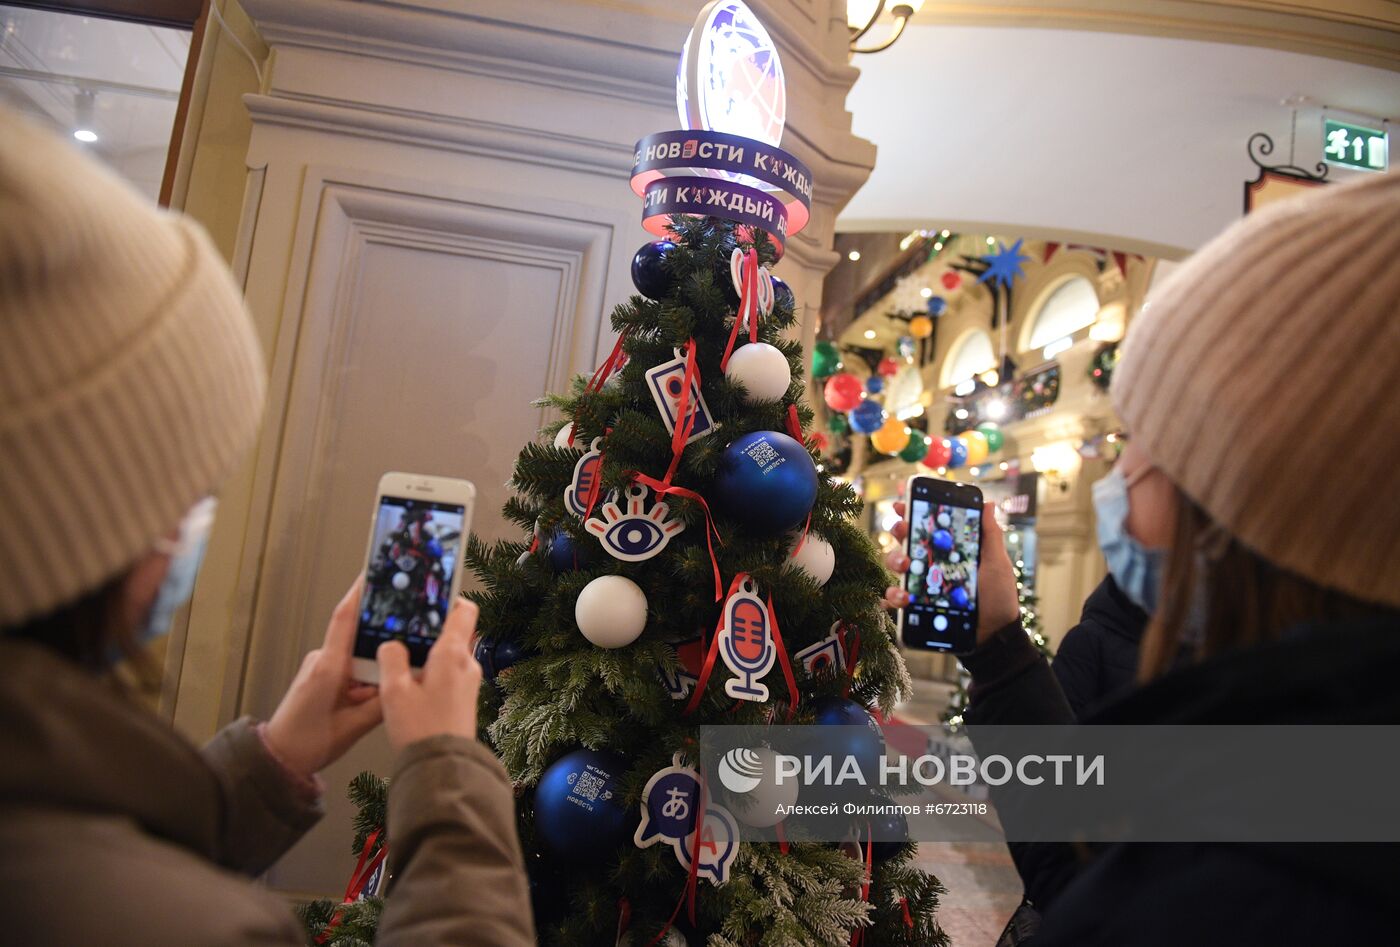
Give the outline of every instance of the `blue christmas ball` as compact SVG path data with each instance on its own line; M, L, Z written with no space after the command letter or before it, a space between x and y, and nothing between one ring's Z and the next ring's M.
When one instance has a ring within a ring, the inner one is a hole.
M476 659L482 667L484 679L488 682L494 683L498 675L520 661L531 655L520 642L513 639L489 639L483 638L478 640L475 652Z
M788 435L772 431L756 431L738 438L725 448L711 490L711 497L720 510L730 518L741 522L750 530L761 535L774 535L799 527L806 521L816 497L817 475L811 456L803 445Z
M397 616L389 615L384 620L383 625L384 629L391 632L397 629L399 622Z
M937 317L942 315L946 311L947 305L946 298L936 295L929 298L927 302L927 310L930 316Z
M964 465L967 460L967 448L965 443L959 438L954 437L946 440L950 453L950 458L947 465L950 468L958 468Z
M632 812L624 806L620 783L627 766L622 757L613 752L580 749L569 753L552 763L543 773L534 794L535 829L540 842L557 856L568 860L596 864L606 863L631 832Z
M662 240L643 245L635 254L631 266L631 275L637 290L645 296L654 299L660 299L666 296L670 286L670 279L664 268L664 262L667 254L676 247L672 241Z
M822 739L822 751L832 753L834 765L839 768L846 755L855 759L869 785L878 783L880 761L884 751L884 739L878 723L867 710L855 702L839 697L827 697L813 702L816 725L842 728L834 736Z
M895 856L909 841L909 831L906 817L898 811L880 813L869 818L870 831L867 837L871 839L871 857L874 862L884 862ZM878 807L875 811L879 812L891 806L890 799L876 798L874 802Z
M772 280L774 295L774 302L775 310L791 311L795 306L795 297L790 287L780 278L773 276Z
M884 387L884 379L878 375L872 375L866 379L865 384L866 391L873 396L883 391Z
M851 429L862 434L872 434L882 426L885 420L885 413L882 406L877 402L866 400L857 405L848 415L848 419Z
M585 564L583 548L566 531L556 528L551 537L548 550L548 559L551 567L555 573L573 572Z
M426 545L426 550L430 556L436 559L441 559L443 555L443 548L438 540L435 538L429 540Z
M938 550L945 553L951 551L953 547L953 538L950 532L946 529L937 529L933 534L932 539L934 547Z
M952 605L959 608L967 608L969 603L969 597L966 589L962 586L956 586L949 592L949 599Z

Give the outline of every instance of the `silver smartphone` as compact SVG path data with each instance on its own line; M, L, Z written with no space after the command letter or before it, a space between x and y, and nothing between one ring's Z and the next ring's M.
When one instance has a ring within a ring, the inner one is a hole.
M376 651L384 641L400 640L408 647L412 667L421 669L460 590L463 578L463 551L471 523L475 496L475 486L467 480L393 472L381 477L374 504L353 656L353 676L360 681L378 683Z

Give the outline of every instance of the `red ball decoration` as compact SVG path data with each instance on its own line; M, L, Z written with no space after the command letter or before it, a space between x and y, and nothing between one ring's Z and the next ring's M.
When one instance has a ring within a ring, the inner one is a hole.
M824 389L824 400L828 407L835 411L849 412L862 402L864 386L861 380L851 373L843 372L832 376L826 383Z
M881 359L876 370L879 375L888 377L895 375L899 371L900 363L892 357L886 357Z
M960 287L962 280L961 274L952 270L943 273L940 278L943 287L947 290L952 291L956 290Z
M935 469L947 466L951 459L951 451L948 440L944 438L931 438L927 453L920 462L924 466L930 469Z

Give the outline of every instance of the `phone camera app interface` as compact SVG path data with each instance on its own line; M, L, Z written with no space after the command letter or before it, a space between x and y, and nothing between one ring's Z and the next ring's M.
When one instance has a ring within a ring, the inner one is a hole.
M931 646L948 646L950 642L942 639L954 633L966 633L974 630L979 553L980 510L915 497L911 504L909 554L911 559L906 585L911 597L905 618L908 628L916 629Z
M450 607L450 591L458 562L465 508L460 505L436 503L387 496L381 498L361 605L360 623L355 652L357 657L372 658L381 642L395 639L406 642L414 664L421 664L439 632Z

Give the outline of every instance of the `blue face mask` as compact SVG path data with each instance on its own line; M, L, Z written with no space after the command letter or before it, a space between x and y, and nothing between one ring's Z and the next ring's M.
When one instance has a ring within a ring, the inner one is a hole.
M1097 537L1110 573L1124 594L1147 613L1152 614L1157 607L1165 555L1165 550L1146 548L1126 531L1126 519L1129 509L1128 488L1151 468L1144 466L1134 473L1131 481L1116 467L1092 486L1092 496L1097 518Z
M170 557L169 567L145 621L137 631L137 643L144 645L169 633L175 614L190 600L205 549L217 502L212 497L199 501L186 515L180 525L178 538L174 540L162 539L153 548Z

